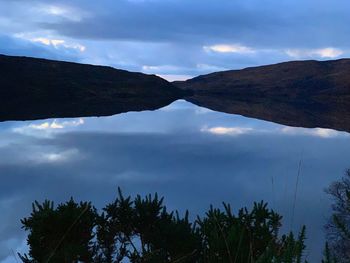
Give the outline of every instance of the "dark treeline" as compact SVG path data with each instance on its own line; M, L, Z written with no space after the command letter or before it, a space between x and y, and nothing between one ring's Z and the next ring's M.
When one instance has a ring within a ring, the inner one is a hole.
M254 204L252 209L242 208L235 214L229 205L224 203L222 209L210 207L203 217L199 217L195 220L190 220L188 211L182 216L178 212L168 211L163 201L157 194L144 196L126 197L118 190L118 197L99 211L89 202L76 202L72 199L56 206L50 200L42 203L34 202L31 215L21 220L23 227L28 233L27 241L29 248L29 254L19 255L22 261L26 263L57 262L99 262L103 263L120 262L194 262L263 263L267 262L286 263L297 263L306 262L305 249L306 230L303 226L298 234L291 232L282 236L280 232L282 217L271 209L262 201ZM323 263L350 262L349 252L350 236L350 170L342 180L334 183L326 190L334 199L333 214L326 227L328 241L325 246Z

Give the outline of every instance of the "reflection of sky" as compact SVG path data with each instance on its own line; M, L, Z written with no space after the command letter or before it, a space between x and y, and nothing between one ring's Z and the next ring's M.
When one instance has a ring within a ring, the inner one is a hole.
M158 192L166 197L166 203L170 209L189 209L195 213L201 213L212 203L219 206L222 201L230 202L234 208L238 208L263 199L284 216L285 231L290 229L298 165L302 159L302 166L296 202L294 228L306 223L308 232L308 252L312 260L319 256L323 240L322 226L325 222L330 202L322 190L332 181L338 179L349 165L350 147L349 136L345 133L324 129L313 129L293 128L239 116L219 113L197 107L183 101L178 101L167 107L153 112L128 113L110 117L37 121L31 122L6 122L0 124L0 174L2 178L0 193L0 207L3 212L0 225L0 259L6 262L15 262L12 250L24 250L24 233L20 228L19 218L29 214L32 200L49 198L58 202L73 196L78 200L91 200L99 207L114 198L116 187L121 186L127 194Z

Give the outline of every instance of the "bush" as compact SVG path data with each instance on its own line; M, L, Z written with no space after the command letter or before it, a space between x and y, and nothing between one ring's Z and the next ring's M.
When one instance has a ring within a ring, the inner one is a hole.
M111 203L106 205L100 214L89 202L77 203L72 199L55 207L53 202L46 201L42 204L35 202L30 217L25 218L21 221L25 230L29 232L27 240L29 247L29 255L19 255L23 262L100 262L104 263L119 262L193 262L204 263L208 262L253 263L273 262L280 263L302 262L305 237L305 226L296 237L293 233L279 237L282 217L268 208L265 202L255 203L251 211L246 208L241 208L236 216L229 205L225 204L223 210L211 207L203 217L199 217L191 223L188 211L182 218L177 211L169 212L163 202L163 198L159 198L157 194L144 197L138 196L136 198L124 197L120 189L118 189L118 197Z

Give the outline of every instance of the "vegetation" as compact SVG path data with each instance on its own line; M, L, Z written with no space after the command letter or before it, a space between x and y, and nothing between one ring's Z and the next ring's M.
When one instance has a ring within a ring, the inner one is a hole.
M350 170L348 170L342 179L338 181L332 183L325 191L332 197L333 201L332 210L332 214L326 226L325 225L326 230L328 243L325 251L327 251L330 262L337 262L341 263L350 262Z
M187 211L183 217L177 212L169 212L163 202L163 198L159 198L157 194L144 197L138 196L133 199L129 196L125 198L118 188L118 197L111 203L106 205L100 214L89 202L77 203L72 199L55 207L52 201L46 201L42 204L35 202L30 217L22 219L23 228L29 232L27 240L29 247L29 255L20 255L21 260L26 263L47 262L100 262L104 263L119 262L133 262L137 263L146 262L187 262L210 263L214 262L245 263L263 263L267 262L286 263L296 263L303 262L303 256L305 236L305 226L296 237L293 233L280 236L279 231L282 217L272 210L263 202L255 203L250 211L246 208L240 209L237 214L233 213L229 204L223 204L223 209L210 207L204 216L191 221Z
M78 203L71 199L67 202L55 206L53 202L47 200L41 203L34 201L31 215L21 220L23 227L28 233L27 242L29 246L29 254L19 255L22 261L26 263L53 262L94 262L103 263L132 262L136 263L151 262L178 262L219 263L223 262L236 263L246 262L251 263L297 263L306 262L304 254L305 246L305 227L296 235L291 232L287 235L280 235L279 231L281 224L282 217L267 206L263 201L254 204L252 209L242 208L235 215L230 206L224 202L223 209L211 207L202 218L198 216L195 220L190 220L188 211L181 217L177 211L169 212L158 195L136 196L136 198L124 197L120 189L118 189L118 197L111 203L106 205L100 213L90 202L82 202ZM350 169L342 179L331 184L325 191L333 198L332 214L325 227L327 236L322 263L343 263L350 262Z

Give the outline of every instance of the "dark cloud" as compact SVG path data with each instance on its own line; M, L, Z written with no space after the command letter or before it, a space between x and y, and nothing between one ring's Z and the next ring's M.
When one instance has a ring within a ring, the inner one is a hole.
M327 59L345 57L350 54L349 39L350 34L348 10L350 6L349 2L345 0L334 2L325 0L299 1L290 0L277 2L273 0L262 1L254 0L245 1L187 0L120 0L116 1L106 0L102 3L88 0L60 1L56 0L44 1L36 0L18 1L0 1L0 31L7 36L19 35L24 39L42 38L63 40L67 43L54 53L73 60L96 64L112 65L119 68L163 75L197 75L225 69L233 69L272 63L295 59ZM202 48L217 44L239 44L254 51L252 52L208 52ZM28 46L28 50L13 50L10 43L3 43L3 53L37 55ZM73 47L79 45L85 45L86 51L77 54ZM324 52L323 48L336 48L335 52Z
M90 2L82 6L78 0L75 5L84 7L92 15L79 21L64 21L57 23L41 23L44 28L55 30L61 34L74 38L124 40L160 42L175 42L186 45L190 43L213 44L220 42L236 42L260 48L282 48L303 47L313 48L317 46L333 46L348 47L350 31L348 25L350 21L347 15L347 11L350 7L348 1L341 0L336 2L324 1L262 1L214 1L210 0L204 1L130 1L122 0L120 1L107 1L102 5Z

